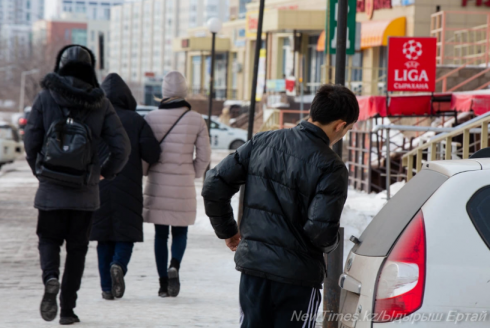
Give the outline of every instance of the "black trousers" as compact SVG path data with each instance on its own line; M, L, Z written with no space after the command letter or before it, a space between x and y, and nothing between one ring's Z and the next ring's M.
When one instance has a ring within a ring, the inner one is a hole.
M85 259L88 249L90 232L92 224L92 218L93 212L66 210L45 211L39 210L37 233L39 240L39 249L41 266L43 273L43 282L46 283L49 279L54 278L59 279L60 275L60 248L66 240L66 249L67 253L61 288L60 302L61 308L68 310L76 307L77 292L80 288L85 264Z
M319 306L321 301L321 294L319 289L315 288L282 283L245 274L242 274L240 284L240 304L242 311L241 320L241 328L314 328Z

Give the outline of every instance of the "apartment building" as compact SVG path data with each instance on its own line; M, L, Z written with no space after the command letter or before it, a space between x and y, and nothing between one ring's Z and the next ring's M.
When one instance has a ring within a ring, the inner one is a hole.
M113 6L122 4L126 0L50 0L46 0L45 9L45 18L49 20L61 18L63 14L75 14L83 16L88 20L110 20L111 7Z
M229 17L228 0L143 0L125 3L119 6L112 7L111 13L110 44L110 71L116 72L129 81L143 84L145 77L160 77L170 70L176 70L185 71L186 57L172 52L172 45L175 38L187 35L187 31L191 28L203 25L209 18L218 17L225 22Z
M0 60L8 62L13 61L17 56L23 57L27 56L31 50L31 46L30 41L32 36L31 29L32 23L38 19L42 19L44 12L44 0L0 0Z

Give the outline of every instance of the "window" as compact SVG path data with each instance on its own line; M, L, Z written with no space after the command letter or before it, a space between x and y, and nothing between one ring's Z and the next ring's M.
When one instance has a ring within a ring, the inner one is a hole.
M66 12L72 12L72 1L64 1L63 4L63 11Z
M85 46L87 45L87 31L84 29L72 29L71 34L72 34L71 41L73 44L77 44Z
M29 22L31 17L29 12L28 14L27 12L26 17L26 21L28 21Z
M467 211L476 229L487 246L490 248L490 185L481 189L475 193L469 201L467 205Z
M26 3L26 9L30 9L31 8L31 4L30 0L27 0Z
M91 37L90 37L92 42L95 41L95 31L92 30L91 33Z
M92 19L96 20L97 18L97 8L95 7L93 8L92 9Z
M110 20L110 8L104 8L104 19L106 20Z
M77 2L75 6L75 12L80 13L85 13L86 11L86 7L84 2Z

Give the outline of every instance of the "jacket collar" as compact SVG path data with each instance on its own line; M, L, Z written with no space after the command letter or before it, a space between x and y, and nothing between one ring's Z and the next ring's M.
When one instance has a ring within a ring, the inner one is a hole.
M306 130L306 131L311 133L322 140L323 141L328 145L330 145L330 141L328 137L324 131L322 129L315 125L307 121L301 121L298 126L302 130Z

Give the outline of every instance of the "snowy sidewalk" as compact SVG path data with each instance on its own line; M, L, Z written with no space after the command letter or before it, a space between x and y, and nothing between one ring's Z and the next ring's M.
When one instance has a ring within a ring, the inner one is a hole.
M116 301L106 301L101 298L95 243L91 242L76 312L82 321L78 326L107 328L118 327L136 328L179 327L206 327L227 328L238 327L239 316L238 291L240 273L234 270L233 254L215 235L205 214L200 191L202 187L202 178L196 181L198 205L197 223L189 229L188 247L182 264L181 275L182 288L179 297L162 299L156 295L159 287L153 250L154 230L152 225L145 224L145 243L136 243L126 280L127 288L124 298ZM39 304L43 294L36 233L37 212L32 206L37 183L25 161L21 160L12 165L5 166L0 172L0 328L58 327L58 321L47 323L39 316ZM345 258L352 245L348 238L352 235L358 236L386 201L383 194L373 195L351 191L340 224L345 227ZM213 164L217 164L227 153L213 151ZM236 196L232 201L236 211L238 203Z
M182 288L179 297L162 299L156 295L159 287L153 250L154 230L152 225L145 224L145 242L136 244L126 279L127 289L124 298L116 301L106 301L101 298L100 292L95 243L91 242L76 312L82 321L78 326L107 328L114 327L224 327L238 327L239 318L238 287L240 274L234 269L233 254L213 233L208 220L204 215L202 198L198 196L199 213L196 226L190 227L188 245L181 271ZM32 176L26 162L20 161L2 169L3 173L0 179L0 327L10 328L47 327L59 326L57 321L49 323L43 321L39 314L39 305L43 292L37 247L36 224L36 210L32 209L32 204L37 182ZM202 189L202 179L199 179L197 189Z

